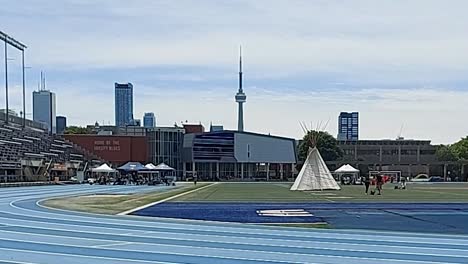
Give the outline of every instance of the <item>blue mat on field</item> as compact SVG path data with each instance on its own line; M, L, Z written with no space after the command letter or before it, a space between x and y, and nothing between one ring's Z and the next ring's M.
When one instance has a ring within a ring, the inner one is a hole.
M285 204L278 203L274 204L270 203L202 203L180 202L173 203L164 203L149 207L133 213L134 215L160 217L190 219L215 221L230 222L253 223L309 223L320 222L323 220L316 217L304 207L308 204L293 204L289 203Z
M229 222L252 223L305 223L328 222L332 227L339 228L421 232L468 234L468 203L214 203L182 202L168 202L149 207L133 213L134 215L160 217Z

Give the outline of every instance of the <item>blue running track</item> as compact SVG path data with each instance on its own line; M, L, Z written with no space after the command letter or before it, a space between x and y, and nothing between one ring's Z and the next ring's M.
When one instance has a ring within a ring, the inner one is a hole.
M37 205L37 201L49 197L79 194L106 193L127 193L157 190L162 187L128 186L80 186L48 186L0 189L0 263L36 263L59 264L91 263L95 264L126 263L222 263L337 263L358 264L445 263L468 263L468 237L463 235L441 235L417 233L389 232L377 232L366 230L317 230L270 227L243 224L128 216L107 216L52 210Z

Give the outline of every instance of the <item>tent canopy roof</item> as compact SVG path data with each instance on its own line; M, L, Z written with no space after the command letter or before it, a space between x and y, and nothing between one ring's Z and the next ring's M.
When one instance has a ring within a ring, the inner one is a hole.
M156 167L153 163L149 163L145 165L145 168L149 170L156 170L157 166Z
M94 168L93 167L92 172L115 172L115 170L113 169L105 163L100 166L96 168Z
M355 173L359 172L359 170L348 164L346 164L342 166L336 170L335 169L335 173Z
M148 169L139 162L128 162L122 166L118 168L119 170L130 171L138 171Z
M155 170L164 171L174 171L175 169L171 167L164 163L162 163L156 166L154 167L156 167Z

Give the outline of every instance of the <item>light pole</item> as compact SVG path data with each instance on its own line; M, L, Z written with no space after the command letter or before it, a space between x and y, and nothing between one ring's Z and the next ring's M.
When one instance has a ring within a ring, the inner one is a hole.
M5 84L6 100L5 119L5 123L8 124L9 118L9 114L8 89L8 58L7 43L7 39L5 39L4 53L5 57Z
M22 83L23 107L23 114L24 112L23 119L23 127L24 129L26 125L26 121L25 117L26 115L25 102L25 71L24 54L24 50L22 50Z
M26 97L25 86L26 88L25 79L25 69L30 69L33 67L26 67L24 61L24 49L22 52L22 75L23 81L22 79L23 99L23 114L24 112L23 119L23 128L27 127L26 126Z
M0 32L0 39L4 41L5 45L4 51L5 55L5 79L6 107L5 122L8 123L9 119L9 114L8 116L9 111L8 96L8 62L7 64L8 58L8 45L10 45L21 51L22 51L23 63L23 94L24 94L24 82L25 84L24 77L24 51L27 47L25 45L1 31ZM24 103L26 103L23 101L23 110L25 109ZM23 98L24 101L24 95Z

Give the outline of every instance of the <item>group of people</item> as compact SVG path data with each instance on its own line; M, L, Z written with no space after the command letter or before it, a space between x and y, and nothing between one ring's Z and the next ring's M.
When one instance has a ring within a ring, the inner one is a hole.
M378 174L375 178L375 189L369 192L370 187L371 183L371 179L369 175L362 176L362 178L361 179L365 187L365 195L371 194L372 195L376 194L378 195L382 195L382 188L385 182L384 178L382 175ZM394 189L406 189L406 179L407 178L403 177L400 180L399 185L394 187L396 188ZM393 182L393 181L394 180L390 181Z
M375 182L376 186L375 190L371 191L370 194L373 195L377 192L378 192L377 195L382 195L382 189L384 182L382 175L378 175L376 176L376 180ZM368 195L371 182L370 176L368 175L366 175L362 177L362 182L364 183L365 189L365 194Z

